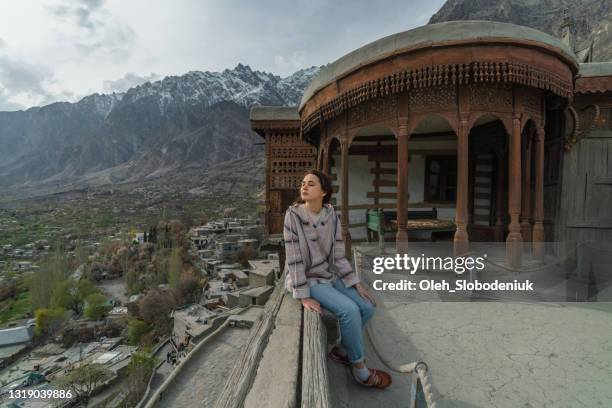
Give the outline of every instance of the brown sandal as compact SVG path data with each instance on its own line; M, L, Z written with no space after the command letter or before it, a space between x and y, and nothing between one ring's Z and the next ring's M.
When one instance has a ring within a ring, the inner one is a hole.
M356 381L360 384L367 387L372 387L380 389L384 389L391 385L392 381L391 376L387 373L381 370L373 369L369 369L370 375L365 382L362 381L354 374L354 370L351 369L351 372Z
M344 365L350 365L350 363L347 356L345 355L341 355L338 350L337 346L334 346L328 354L328 357L332 360Z

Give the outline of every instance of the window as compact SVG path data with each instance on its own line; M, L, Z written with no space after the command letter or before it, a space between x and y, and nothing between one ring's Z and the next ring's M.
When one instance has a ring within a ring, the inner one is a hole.
M426 161L425 188L425 202L451 203L456 201L457 160L456 156L427 156Z

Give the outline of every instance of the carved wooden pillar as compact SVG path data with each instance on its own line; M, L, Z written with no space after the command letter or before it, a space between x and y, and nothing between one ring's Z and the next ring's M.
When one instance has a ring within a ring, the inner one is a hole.
M331 147L329 143L326 143L324 148L322 160L322 172L328 175L330 175L330 151Z
M351 243L349 229L349 211L348 207L349 203L349 174L348 163L349 143L345 134L341 141L341 216L342 235L345 242L345 248L347 256L350 256L351 252Z
M498 242L504 242L504 201L503 201L505 181L505 150L499 152L497 159L497 192L496 196L497 204L497 212L495 228L495 240Z
M408 143L409 135L408 122L407 118L402 118L399 125L399 129L397 137L398 141L397 156L397 221L396 248L398 253L406 253L408 248L407 217L408 175Z
M320 170L325 174L330 175L330 150L331 144L327 132L327 126L322 124L321 125L321 138L320 145L322 149L322 153Z
M326 137L325 133L326 131L326 127L325 125L322 121L319 125L319 137L318 152L316 166L317 170L322 171L323 167L323 156L325 148Z
M525 134L526 141L522 154L523 169L522 178L522 187L521 226L521 233L524 242L530 242L532 233L531 228L531 173L532 155L531 153L533 136L533 132L530 127Z
M510 135L509 152L509 197L508 206L510 218L509 231L506 243L506 249L507 261L511 267L516 268L520 266L522 253L522 238L519 219L521 208L521 123L519 115L514 114L512 120L512 134Z
M459 132L457 136L457 179L456 202L456 231L454 237L454 252L455 256L466 253L469 249L469 242L467 229L468 217L468 190L469 140L469 127L467 118L461 117Z
M534 220L533 235L532 239L534 256L539 259L543 259L544 253L544 245L545 235L543 223L544 219L544 173L545 141L545 127L542 125L538 127L535 139L535 185Z

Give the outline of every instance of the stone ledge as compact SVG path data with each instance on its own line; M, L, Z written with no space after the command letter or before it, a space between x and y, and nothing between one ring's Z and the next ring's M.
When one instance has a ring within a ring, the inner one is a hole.
M301 305L296 301L285 295L275 321L275 327L270 335L269 340L259 364L254 382L246 398L244 408L269 407L295 407L297 403L297 394L298 384L301 311Z

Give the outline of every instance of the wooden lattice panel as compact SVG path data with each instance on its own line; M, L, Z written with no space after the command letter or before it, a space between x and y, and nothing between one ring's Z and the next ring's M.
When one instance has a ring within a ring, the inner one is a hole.
M280 147L271 147L271 156L274 158L306 158L311 159L314 153L312 146L306 145L302 147L298 146L292 146L288 147L284 146Z
M299 188L304 172L316 166L316 149L302 140L297 132L293 133L284 133L274 133L269 136L270 185L270 189L295 189Z

